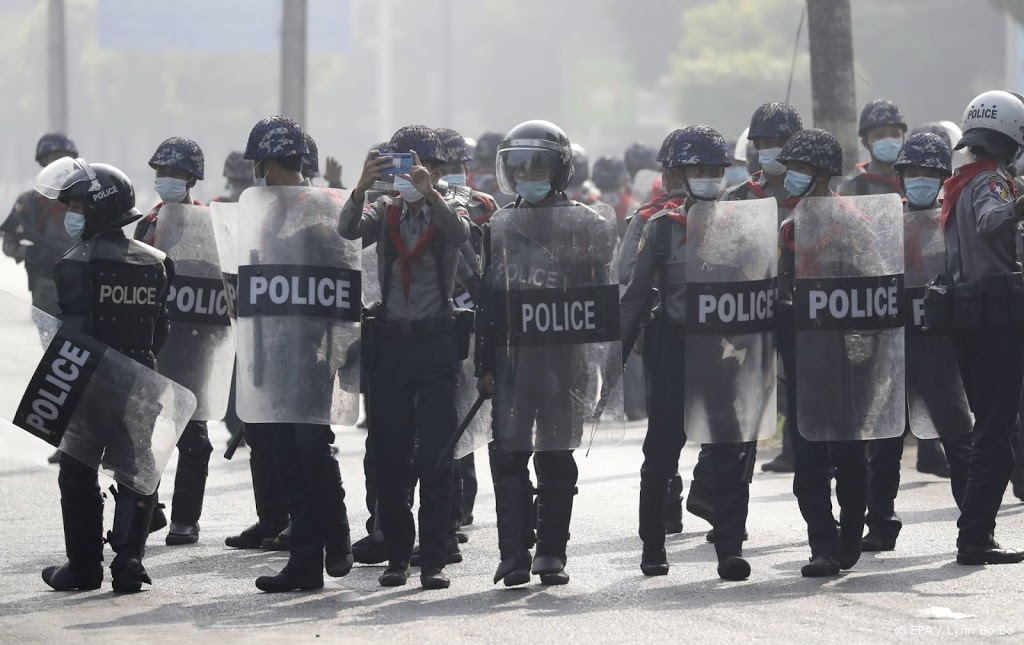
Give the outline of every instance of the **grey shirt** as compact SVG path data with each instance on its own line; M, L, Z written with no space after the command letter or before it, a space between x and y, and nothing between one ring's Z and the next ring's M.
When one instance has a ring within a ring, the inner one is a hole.
M666 217L670 211L663 211L650 218L643 230L630 280L620 300L621 324L624 335L629 334L648 313L644 308L652 288L657 288L660 302L658 310L663 317L672 322L681 325L685 323L686 309L686 227ZM669 227L667 255L662 264L658 267L657 254L658 237L665 234L664 227Z
M1016 271L1016 248L1014 236L1015 228L1022 218L1016 212L1012 190L1012 176L1001 164L995 171L983 171L970 180L963 188L946 225L944 231L947 253L947 271L952 274L956 283L976 282L987 276L1009 274Z
M425 201L417 212L413 212L401 197L382 196L372 203L358 202L351 197L342 209L338 232L347 239L361 239L377 242L378 271L382 293L387 293L387 301L382 304L381 317L388 322L407 322L453 316L452 295L460 246L469 239L470 223L465 210L442 199L432 206ZM419 257L408 261L411 278L408 294L405 293L402 277L402 261L389 237L386 218L389 208L400 208L398 231L407 252L411 251L435 222L437 226L434 240L424 248ZM443 248L440 256L443 274L439 282L435 245L443 240ZM389 248L393 254L389 272L387 268ZM388 273L390 282L384 285Z

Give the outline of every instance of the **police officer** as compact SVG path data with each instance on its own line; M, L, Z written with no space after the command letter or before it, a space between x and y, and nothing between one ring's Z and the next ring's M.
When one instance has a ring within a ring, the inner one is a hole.
M468 174L468 186L492 196L500 208L515 200L515 196L502 193L497 181L495 168L497 148L503 139L503 134L496 132L486 132L479 137L474 152L473 163L474 167L472 172Z
M790 414L795 467L793 490L808 528L808 535L812 556L801 572L804 577L836 576L841 569L850 569L859 560L866 505L866 463L864 441L809 441L800 434L795 414ZM830 179L842 173L843 163L841 146L832 134L820 129L809 129L794 133L776 158L788 168L783 186L788 194L797 198L831 196ZM796 342L793 278L795 274L794 227L799 224L796 211L784 221L780 231L779 301L776 310L778 319L778 344L787 383L787 410L797 411ZM831 486L832 466L837 483L837 497L841 510L841 528L837 526L831 510Z
M631 191L635 199L641 204L658 198L664 195L661 185L661 151L656 151L651 147L641 142L634 142L624 151L624 162L630 175Z
M277 508L271 521L265 522L259 498L266 493L259 489L266 485L282 486L288 497L288 508L292 526L288 564L276 576L260 576L254 584L264 592L282 592L322 588L324 569L332 578L348 575L353 563L345 497L339 466L331 451L334 435L328 425L281 423L246 423L245 430L251 452L270 476L260 481L253 466L253 481L260 521L241 535L236 543L247 547L260 534L269 538L267 529L280 527L281 518ZM308 152L301 128L292 120L279 115L261 120L252 128L244 156L254 164L256 186L309 186L309 181L303 178L301 172L304 157Z
M870 161L857 164L852 172L844 178L839 187L839 194L844 195L861 195L882 194L895 192L902 196L902 188L893 166L903 142L908 128L901 110L894 102L886 99L875 99L866 104L860 115L858 132L862 144L870 153Z
M569 185L566 189L567 196L572 200L592 206L601 203L601 194L590 178L589 157L585 149L579 143L572 143L572 154L573 174Z
M455 332L452 294L460 246L469 238L470 222L464 209L454 208L435 187L440 179L444 153L436 133L425 126L406 126L397 131L390 142L391 150L412 152L414 164L409 173L396 175L394 185L399 197L383 196L368 204L364 197L391 165L393 158L370 151L360 178L342 212L338 230L343 237L377 242L382 299L372 322L373 346L371 351L369 440L376 468L379 508L389 564L379 581L382 586L401 586L407 583L415 533L411 504L413 480L420 482L419 532L422 561L420 581L424 589L446 589L451 583L443 571L449 537L454 466L450 455L435 468L442 448L458 427L455 399L459 369L459 350Z
M226 202L233 203L238 201L242 192L253 185L253 163L243 158L243 153L239 151L231 151L225 161L223 175L227 181L226 186L227 194L213 198L210 202Z
M650 289L658 288L660 304L647 331L644 348L650 394L650 415L641 471L640 514L640 536L643 541L642 571L646 575L667 575L669 567L665 550L664 492L677 468L680 451L685 444L684 410L678 393L685 377L686 211L698 201L716 201L724 171L732 163L725 140L712 128L700 125L687 127L674 137L664 164L663 185L669 196L678 200L650 218L641 238L635 265L621 303L623 332L628 338L651 311ZM719 576L730 581L748 578L751 567L742 557L742 543L749 496L749 477L746 471L746 453L754 449L752 444L707 444L714 479L710 492L713 507L721 510L713 515Z
M165 299L174 273L172 261L156 249L125 237L121 228L140 219L141 215L135 208L135 192L129 179L116 167L77 159L72 172L64 179L57 199L66 206L65 227L71 237L82 241L70 249L57 265L54 273L63 326L82 331L151 369L156 365L155 356L166 338L169 327ZM61 501L68 561L64 565L47 567L42 574L44 581L56 590L97 589L101 584L103 504L96 471L61 452L59 457ZM155 503L155 495L143 496L123 486L117 490L113 526L106 538L116 554L110 566L114 592L136 592L152 582L141 561ZM134 285L153 286L155 297L145 302L123 302L103 294L112 287L130 287ZM101 430L109 433L109 445L124 440L125 428L112 421L112 426Z
M494 487L501 561L492 580L512 586L528 583L532 574L539 576L542 585L563 585L569 582L566 550L578 472L572 449L512 451L496 439L488 447ZM598 214L569 199L565 193L573 172L571 143L563 131L551 122L536 120L519 124L507 134L498 149L497 176L503 191L519 195L509 209L534 209L532 216L546 217L550 209L564 209L580 216L580 238L579 258L545 257L538 268L565 286L571 286L569 272L600 278L600 267L611 261L616 234ZM549 348L548 360L532 368L535 353L518 357L516 371L538 387L529 391L506 391L493 402L493 417L496 429L499 423L532 447L533 432L560 446L579 444L583 429L574 416L577 401L550 399L569 384L590 381L585 344ZM485 241L485 283L492 287L482 290L478 311L476 356L479 391L485 396L494 396L498 353L511 351L506 338L496 336L498 298L492 286L514 269L503 257L492 257ZM529 554L534 542L531 524L533 492L527 467L532 454L538 480L536 495L536 559Z
M958 406L957 402L964 397L958 372L948 373L955 364L946 365L936 354L946 355L945 347L936 348L928 339L912 332L912 320L907 319L906 360L908 398L912 395L920 398L929 409L932 422L944 426L937 429L949 461L953 499L960 508L965 488L971 438L971 420L967 406ZM903 451L903 442L913 422L908 413L906 433L901 437L871 441L868 448L868 505L866 523L868 531L862 542L862 551L889 551L894 549L902 523L894 508L900 480L900 461ZM901 149L894 166L907 196L905 206L908 215L936 209L940 203L938 198L942 182L952 174L950 148L938 135L924 132L911 135ZM907 269L909 275L913 258L921 256L921 250L907 234ZM919 237L941 233L929 227ZM926 226L931 220L920 220L920 227Z
M206 421L190 420L177 444L179 453L175 476L170 529L165 542L169 546L197 543L199 537L199 521L202 510L210 456L212 452ZM165 203L202 204L191 196L191 189L204 178L204 155L198 144L190 138L172 137L161 143L149 161L149 166L156 171L155 189L162 201L136 225L134 239L152 244L155 236L160 209ZM151 531L159 530L167 523L160 504L154 512L154 521Z
M976 159L964 165L945 183L942 222L947 251L946 270L952 276L954 305L953 338L959 352L961 373L976 422L960 518L957 563L970 565L1013 563L1024 561L1024 552L1001 548L994 539L995 521L1013 466L1013 437L1018 431L1018 408L1024 376L1022 321L1007 317L1006 310L1020 310L1020 292L1009 287L1020 282L1014 231L1024 215L1024 197L1016 197L1008 165L1024 146L1024 106L1019 97L1003 91L990 91L977 96L966 108L961 125L964 134L954 149L966 148Z
M635 207L632 197L632 192L629 183L630 179L624 163L621 159L605 155L595 161L592 174L595 187L600 191L601 201L614 209L616 216L618 230L620 237L625 231L627 217Z
M753 114L746 136L755 149L754 157L761 169L752 174L746 182L730 190L725 199L730 200L742 200L775 197L779 205L779 223L786 219L799 200L787 193L784 185L786 168L778 159L779 154L792 135L803 129L802 120L796 109L786 103L771 102L761 105ZM780 402L786 414L782 432L782 449L779 455L760 466L764 472L793 472L792 429L790 418L796 412L785 409L785 383L780 383Z

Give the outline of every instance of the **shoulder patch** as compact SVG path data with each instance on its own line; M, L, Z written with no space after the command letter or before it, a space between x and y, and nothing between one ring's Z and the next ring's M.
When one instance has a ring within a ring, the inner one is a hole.
M1001 201L1006 202L1010 200L1010 191L1005 179L999 175L993 174L986 179L990 194Z

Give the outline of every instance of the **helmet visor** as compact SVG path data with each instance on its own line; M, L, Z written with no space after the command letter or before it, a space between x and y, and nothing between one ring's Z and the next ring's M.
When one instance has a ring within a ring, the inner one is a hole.
M496 162L496 174L501 192L512 195L517 194L516 188L518 181L534 181L553 180L561 158L559 152L546 147L510 147L498 150Z
M53 162L41 170L35 179L34 188L37 192L50 199L57 199L61 192L79 183L96 180L96 176L89 164L82 159L73 159L69 157L64 157ZM83 171L76 176L72 177L78 171Z

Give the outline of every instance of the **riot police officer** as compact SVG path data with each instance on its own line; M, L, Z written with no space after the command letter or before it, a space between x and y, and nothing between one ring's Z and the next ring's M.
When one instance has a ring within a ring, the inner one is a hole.
M420 482L419 534L422 564L420 580L424 589L446 589L451 583L443 571L448 548L454 466L452 456L440 457L441 450L458 426L455 402L461 349L456 334L452 294L460 246L469 238L470 224L465 209L454 207L436 188L444 162L442 147L436 133L425 126L407 126L397 131L390 142L391 150L412 152L413 166L409 173L396 174L394 184L399 197L383 196L368 204L365 195L393 164L393 158L370 151L361 177L342 210L338 231L343 237L376 242L382 298L372 321L364 321L364 334L373 334L372 347L369 352L369 441L375 462L379 510L389 564L379 581L382 586L406 585L415 535L411 504L414 479Z
M760 106L753 114L747 133L747 139L753 145L757 162L760 167L748 180L728 192L726 200L739 200L775 197L779 205L779 224L786 218L799 200L787 194L784 184L786 168L778 159L779 154L792 135L803 129L802 120L798 112L789 104L778 102L770 102ZM782 450L775 458L762 464L762 470L768 472L793 472L792 431L793 426L790 417L794 412L786 410L784 406L785 420L782 431ZM784 404L784 387L780 387L782 400Z
M636 336L635 330L651 311L650 291L657 286L660 302L645 339L644 349L650 394L650 416L644 446L644 463L641 469L640 536L644 543L641 569L645 575L667 575L669 567L665 550L664 493L678 467L679 454L686 441L679 389L685 378L686 271L686 213L695 203L716 201L724 170L731 165L727 144L715 129L701 125L687 127L672 138L664 165L663 185L673 203L651 217L641 237L635 265L621 303L624 336ZM753 443L707 444L712 479L710 483L716 551L719 559L718 574L725 580L741 580L749 577L750 566L742 557L742 545L749 495L748 459L752 459Z
M191 420L178 442L179 455L175 477L170 529L165 541L168 546L197 543L199 537L199 521L202 510L210 456L212 451L206 420ZM161 142L148 163L156 172L155 189L161 200L136 226L134 239L150 244L154 243L160 209L167 203L180 203L202 206L201 202L192 197L191 192L196 183L204 179L204 155L197 142L183 137L173 137ZM160 503L154 511L154 521L150 531L160 530L167 523Z
M886 99L876 99L867 103L862 110L859 121L858 134L861 138L861 143L870 153L870 161L857 164L852 172L844 178L839 187L840 195L858 195L881 194L893 192L902 195L902 187L893 168L893 164L903 143L908 128L901 110L894 102Z
M243 158L243 153L239 151L232 151L225 160L223 175L227 181L226 186L228 194L213 198L210 202L237 202L242 192L253 185L253 163Z
M893 551L902 523L894 508L900 481L900 461L907 431L938 433L948 458L954 502L960 507L965 489L971 438L971 419L953 348L943 336L923 333L917 320L909 289L921 287L944 270L945 251L939 226L939 194L943 181L952 174L950 148L939 136L926 132L910 135L902 147L894 165L906 194L905 257L910 317L907 321L906 365L909 412L904 436L872 441L868 447L868 504L866 522L868 531L862 541L863 551Z
M1024 322L1007 313L1020 311L1020 266L1016 257L1015 230L1024 215L1024 197L1016 197L1009 165L1024 146L1024 104L1018 96L1002 91L988 91L971 100L960 123L963 134L954 149L967 148L975 160L960 167L946 183L941 218L947 250L946 268L953 284L952 336L959 352L961 372L975 420L967 480L959 522L957 563L973 565L1024 562L1024 552L1002 548L994 539L996 518L1013 466L1013 436L1019 431L1017 414L1023 379Z
M56 198L68 208L64 225L70 236L81 241L69 250L57 265L54 274L63 325L90 335L151 369L169 328L165 299L174 274L173 262L158 250L125 237L121 228L140 219L132 183L120 170L109 165L69 159L56 164L68 163ZM68 560L64 565L47 567L42 574L44 581L56 590L95 589L101 585L103 503L95 470L61 452L59 457L61 500ZM156 495L143 496L123 486L115 494L116 501L113 526L106 539L117 554L110 565L114 592L136 592L152 582L142 563ZM126 288L141 285L152 288L153 297L142 300L113 297L114 287ZM126 440L123 420L110 419L111 426L101 429L109 434L109 446Z
M572 450L580 445L583 431L583 396L591 383L589 344L559 344L522 348L500 329L517 327L498 312L514 308L499 296L531 278L525 288L558 291L608 279L616 234L613 225L591 209L570 200L565 193L573 173L571 142L562 130L550 122L537 120L519 124L506 135L497 152L497 177L503 192L517 194L516 202L497 214L512 224L504 228L518 231L520 226L551 237L543 248L520 234L508 243L507 254L495 249L494 220L485 227L485 273L477 317L476 369L480 393L493 399L494 440L488 448L495 493L500 561L493 580L511 586L528 583L532 572L544 585L568 584L566 549L578 474ZM527 469L532 454L538 480L536 494L536 559L529 552L534 543L531 508L534 494ZM573 233L571 239L559 237L556 231Z

